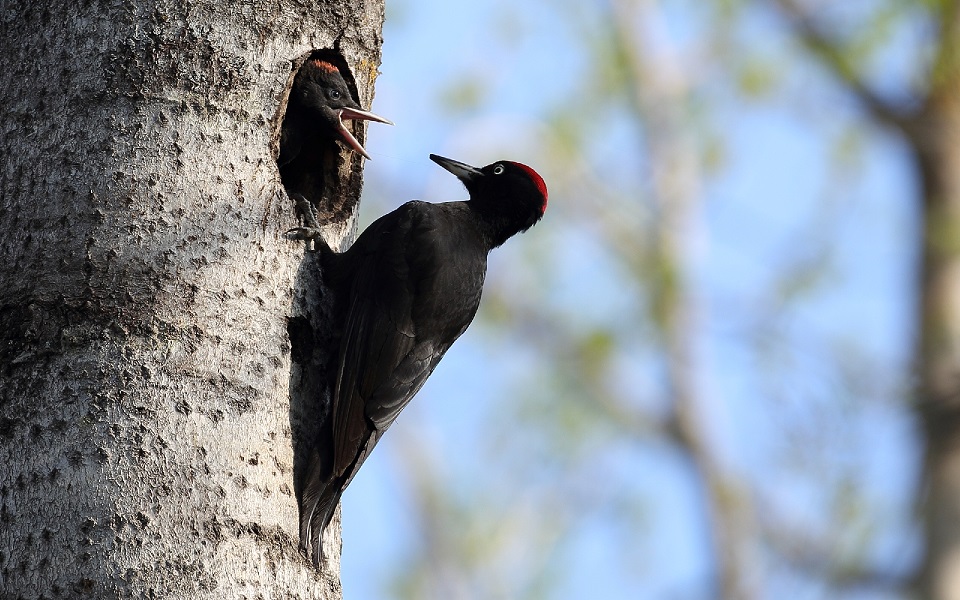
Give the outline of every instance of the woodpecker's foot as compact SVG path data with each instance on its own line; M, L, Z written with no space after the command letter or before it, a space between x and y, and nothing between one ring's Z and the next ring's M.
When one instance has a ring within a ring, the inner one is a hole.
M288 230L284 235L285 238L291 240L296 240L319 242L324 242L321 229L310 227L299 227Z
M284 235L285 239L306 241L309 249L312 241L313 251L320 250L328 245L323 238L322 233L317 217L316 207L303 196L299 194L295 194L292 198L295 200L297 212L303 217L304 226L288 230Z
M296 209L303 219L305 229L320 229L316 207L301 194L294 194L292 198L295 202Z

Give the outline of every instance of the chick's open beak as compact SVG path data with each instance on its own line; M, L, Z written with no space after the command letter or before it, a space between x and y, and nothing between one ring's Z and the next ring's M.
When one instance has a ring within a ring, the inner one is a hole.
M337 130L345 144L350 148L365 158L369 160L370 156L347 128L344 124L344 120L363 120L376 122L393 125L392 122L371 112L345 107L337 110Z

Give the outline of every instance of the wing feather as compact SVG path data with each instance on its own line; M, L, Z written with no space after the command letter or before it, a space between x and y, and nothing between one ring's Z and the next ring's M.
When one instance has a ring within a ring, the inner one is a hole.
M485 264L485 253L474 266L476 276L464 290L458 290L455 284L464 278L462 271L452 272L443 266L449 263L450 240L436 235L435 229L441 205L411 202L381 218L364 231L350 251L351 288L348 295L345 324L341 340L337 380L334 392L332 421L333 449L332 472L322 492L311 496L320 498L307 515L309 544L316 562L320 551L320 536L332 517L341 494L384 433L423 385L453 341L467 328L478 307ZM447 298L437 290L451 290L461 293Z

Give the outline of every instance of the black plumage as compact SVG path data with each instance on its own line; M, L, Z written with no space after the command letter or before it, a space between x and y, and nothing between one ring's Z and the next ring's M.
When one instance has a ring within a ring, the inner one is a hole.
M291 91L285 116L282 124L278 163L281 173L303 153L305 148L309 150L325 146L335 140L340 140L350 149L369 159L369 156L353 135L344 125L343 120L365 120L393 124L388 120L368 111L364 111L353 98L346 82L336 65L323 60L313 59L306 62L297 73Z
M321 536L332 517L342 493L389 426L425 382L449 347L468 327L478 310L489 252L515 234L531 227L543 216L547 203L547 189L542 179L531 167L504 160L479 169L432 154L430 158L460 178L471 196L468 201L440 203L409 202L374 222L361 234L351 248L342 254L332 252L313 227L293 230L290 237L317 239L328 284L337 294L338 313L344 317L337 376L332 402L332 447L317 450L308 468L301 499L301 545L317 565L321 558Z

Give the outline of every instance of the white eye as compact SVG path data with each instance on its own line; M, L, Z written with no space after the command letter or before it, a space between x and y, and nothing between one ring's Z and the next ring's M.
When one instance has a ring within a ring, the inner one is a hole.
M505 169L502 165L498 165L494 168L493 173L496 175L500 175L500 174L504 173Z

